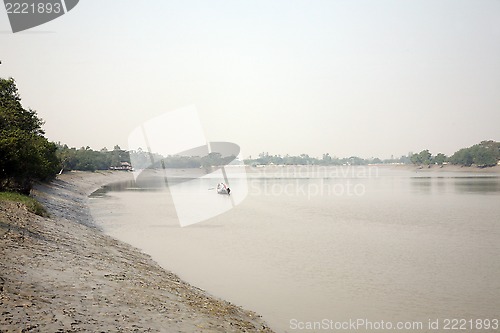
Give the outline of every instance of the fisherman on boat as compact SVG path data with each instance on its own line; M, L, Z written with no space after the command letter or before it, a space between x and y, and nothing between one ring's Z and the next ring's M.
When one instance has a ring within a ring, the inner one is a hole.
M230 195L231 190L230 189L227 185L223 183L219 183L217 186L217 193L220 194L226 194Z

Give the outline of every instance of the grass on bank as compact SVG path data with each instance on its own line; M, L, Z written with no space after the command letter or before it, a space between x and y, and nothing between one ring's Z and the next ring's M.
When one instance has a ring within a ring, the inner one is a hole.
M17 193L11 192L0 192L0 201L10 201L17 202L22 204L26 207L28 211L40 216L44 217L48 217L49 215L45 208L35 199L31 197Z

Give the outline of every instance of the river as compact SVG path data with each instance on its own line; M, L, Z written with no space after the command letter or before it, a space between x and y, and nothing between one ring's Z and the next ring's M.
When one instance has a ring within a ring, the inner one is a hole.
M413 331L426 331L431 322L439 320L439 332L449 319L477 320L500 319L500 179L498 174L421 170L381 167L277 167L253 168L231 189L237 204L228 205L229 196L217 195L213 188L217 184L218 178L196 178L182 183L184 200L192 194L192 211L203 214L202 198L210 197L210 207L228 207L224 213L185 227L180 227L173 182L169 186L161 177L146 181L111 184L91 197L92 213L105 233L139 248L152 256L155 261L188 282L217 296L257 312L278 332L307 331L310 326L320 322L324 329L352 321L406 325L422 323L422 328L412 325ZM373 330L361 325L356 331ZM239 187L244 195L238 196Z

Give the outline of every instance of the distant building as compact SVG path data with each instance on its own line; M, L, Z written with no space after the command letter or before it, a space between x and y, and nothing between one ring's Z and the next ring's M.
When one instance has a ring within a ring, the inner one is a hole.
M128 162L122 162L121 161L120 166L112 166L111 165L110 170L118 170L129 171L133 171L133 169L132 165Z

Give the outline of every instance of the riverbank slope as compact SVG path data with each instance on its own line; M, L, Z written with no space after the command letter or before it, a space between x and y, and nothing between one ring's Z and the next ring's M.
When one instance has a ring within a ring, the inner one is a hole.
M103 234L95 227L87 205L89 194L106 183L130 179L132 174L124 172L98 172L94 173L73 172L59 176L50 184L38 184L32 194L49 210L50 218L44 218L28 212L23 205L12 202L0 202L0 332L38 331L47 332L77 332L81 331L124 332L272 332L257 314L211 296L202 290L185 283L176 276L160 267L148 256L128 245Z

